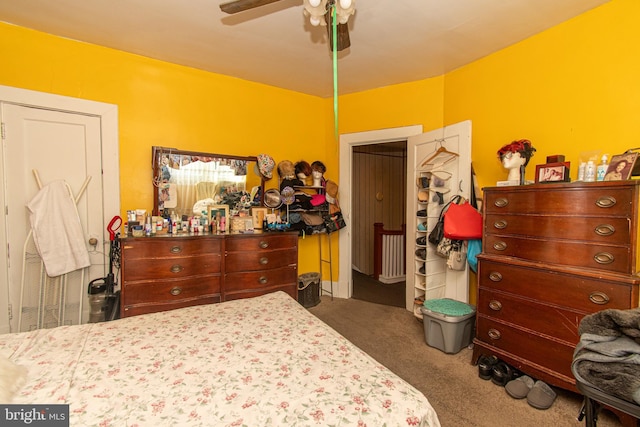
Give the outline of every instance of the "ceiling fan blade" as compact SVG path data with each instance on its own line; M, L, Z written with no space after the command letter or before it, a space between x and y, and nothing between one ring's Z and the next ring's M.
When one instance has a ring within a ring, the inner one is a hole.
M349 35L348 24L342 24L338 23L337 28L337 51L341 51L349 47L350 47L350 39ZM326 28L328 33L329 43L331 51L333 51L333 38L332 19L331 8L325 15L325 20L327 24Z
M224 13L232 14L244 11L265 5L276 2L281 0L234 0L220 4L220 8Z

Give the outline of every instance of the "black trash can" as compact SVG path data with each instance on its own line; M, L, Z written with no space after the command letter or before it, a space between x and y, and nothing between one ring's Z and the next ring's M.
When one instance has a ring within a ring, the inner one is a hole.
M298 302L306 308L309 308L315 306L320 303L320 273L314 272L306 273L299 276L298 281Z

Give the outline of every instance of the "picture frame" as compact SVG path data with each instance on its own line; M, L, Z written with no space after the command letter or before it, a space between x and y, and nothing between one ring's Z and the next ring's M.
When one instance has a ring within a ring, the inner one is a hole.
M259 207L252 207L251 210L252 217L253 223L253 227L256 229L262 229L264 220L265 220L268 213L268 209L267 208Z
M554 163L549 163L538 165L536 165L536 170L535 183L549 183L570 182L570 162L556 162Z
M225 217L225 226L223 230L217 230L223 232L228 232L230 227L229 205L209 205L208 210L208 218L210 225L214 221L219 211L221 213L221 217Z
M627 180L631 178L633 169L639 155L639 152L628 152L626 153L612 156L612 157L604 177L604 181L612 181Z

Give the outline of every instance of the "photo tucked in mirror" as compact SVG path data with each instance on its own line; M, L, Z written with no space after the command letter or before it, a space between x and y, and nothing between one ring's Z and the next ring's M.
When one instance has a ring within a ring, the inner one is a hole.
M162 147L152 147L154 198L154 215L188 217L196 215L207 215L209 205L228 205L231 217L243 210L248 210L253 206L261 206L264 184L260 175L256 172L257 158L188 151Z

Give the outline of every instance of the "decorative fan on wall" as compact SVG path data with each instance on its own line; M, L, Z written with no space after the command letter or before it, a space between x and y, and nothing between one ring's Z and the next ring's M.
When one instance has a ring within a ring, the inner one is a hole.
M355 0L303 0L304 10L304 14L309 17L311 24L315 26L321 25L326 26L329 40L329 44L332 51L334 46L332 29L334 16L337 22L336 41L337 39L336 50L341 51L351 46L350 45L349 31L347 23L350 16L354 14L355 8ZM233 14L276 2L282 0L234 0L220 4L221 10L226 13ZM335 14L331 13L335 10Z

